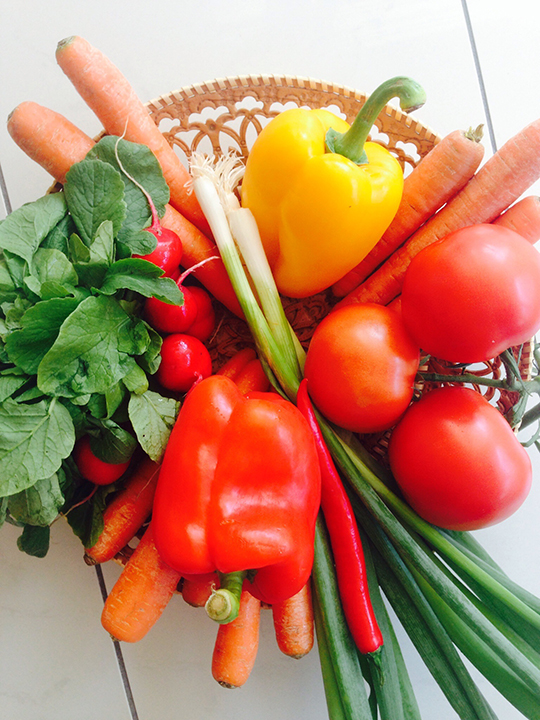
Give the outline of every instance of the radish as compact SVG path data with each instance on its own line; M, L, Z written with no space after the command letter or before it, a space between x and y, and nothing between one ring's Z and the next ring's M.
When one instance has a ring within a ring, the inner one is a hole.
M156 374L157 381L166 389L177 392L186 392L196 383L212 374L212 362L208 349L200 340L190 335L180 333L176 333L167 336L164 340L161 349L161 361Z

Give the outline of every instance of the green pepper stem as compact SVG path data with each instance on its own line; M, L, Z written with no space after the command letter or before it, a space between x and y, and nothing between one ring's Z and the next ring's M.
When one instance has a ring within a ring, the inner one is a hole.
M326 133L326 145L329 152L343 155L356 164L367 164L367 158L364 147L376 119L387 103L394 97L398 97L400 101L400 106L403 111L408 112L418 109L425 103L426 95L422 87L411 78L398 76L383 83L370 95L347 132L341 133L331 128Z
M240 571L223 574L220 574L220 589L213 589L211 595L205 605L205 609L208 616L213 620L221 624L226 624L231 622L237 618L239 610L243 583L248 571Z

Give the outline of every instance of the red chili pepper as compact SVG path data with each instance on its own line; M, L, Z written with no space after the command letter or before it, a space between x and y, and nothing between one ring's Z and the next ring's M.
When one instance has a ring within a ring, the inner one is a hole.
M315 443L306 420L294 405L273 392L254 392L244 395L232 380L222 375L213 375L194 386L185 399L167 446L157 486L152 520L158 549L165 562L186 576L212 572L229 573L256 570L249 591L263 602L271 603L283 600L297 593L307 583L313 564L315 523L320 503L320 471Z
M368 587L363 548L351 504L321 432L307 389L307 382L305 378L300 384L297 396L297 406L308 422L316 443L321 471L321 505L330 538L339 590L344 613L352 636L358 648L363 654L374 653L383 645L383 639L372 606Z

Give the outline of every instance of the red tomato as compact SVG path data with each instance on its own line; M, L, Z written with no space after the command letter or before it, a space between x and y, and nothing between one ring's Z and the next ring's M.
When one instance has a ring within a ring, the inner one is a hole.
M212 364L209 352L204 344L196 338L185 334L176 333L167 336L163 341L161 349L161 361L156 374L157 379L163 387L173 391L186 392L198 381L207 377L212 374Z
M459 230L421 251L412 261L406 273L402 290L401 304L404 323L413 338L425 352L450 362L471 363L492 359L511 346L518 345L532 337L540 327L540 253L520 235L510 229L490 224L480 224Z
M361 433L368 433L386 429L394 425L411 401L415 376L419 365L419 350L405 331L400 315L387 307L374 304L359 304L339 308L328 315L317 327L308 348L305 370L310 396L317 407L329 420L346 429Z
M531 486L532 468L529 456L500 412L476 391L468 388L447 386L429 392L409 408L393 432L389 444L389 461L396 480L408 502L419 515L432 524L452 530L474 530L498 523L514 513L524 501Z
M112 483L119 479L128 468L130 460L123 463L116 464L103 461L94 454L90 446L90 436L85 434L76 444L73 453L73 457L81 475L86 479L98 485L107 485Z
M144 256L134 255L134 257L141 257L163 269L165 275L170 276L178 270L183 253L183 249L181 241L177 234L167 228L158 225L155 227L151 227L144 229L157 237L157 247L149 254Z

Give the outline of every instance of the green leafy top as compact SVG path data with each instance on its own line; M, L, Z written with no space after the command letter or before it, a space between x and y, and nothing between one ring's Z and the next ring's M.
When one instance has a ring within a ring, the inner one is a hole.
M6 519L25 528L18 545L28 553L41 557L47 552L50 525L61 511L68 514L75 533L85 542L95 539L101 528L104 492L95 493L94 501L81 510L80 500L91 493L70 458L76 439L87 432L93 437L95 453L108 462L120 462L131 456L136 445L156 460L161 457L178 409L178 402L149 388L159 363L161 338L140 316L141 305L146 296L181 305L184 297L175 282L153 264L132 254L147 255L156 247L156 237L146 231L152 216L145 194L119 169L118 156L125 171L149 192L159 215L163 215L170 194L156 158L147 147L109 136L99 141L84 160L74 165L67 174L63 192L49 194L18 209L0 223L0 524Z

